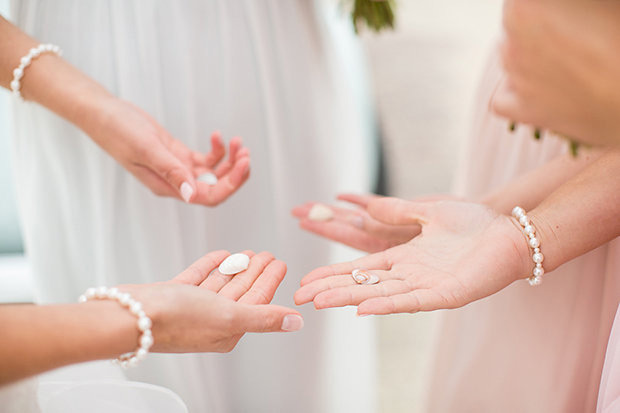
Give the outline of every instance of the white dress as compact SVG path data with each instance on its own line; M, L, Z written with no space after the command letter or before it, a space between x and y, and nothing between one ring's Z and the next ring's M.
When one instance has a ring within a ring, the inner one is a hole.
M344 257L335 255L330 244L300 230L289 212L294 205L310 200L331 200L339 191L369 191L375 174L372 118L364 91L361 55L349 26L338 21L336 5L304 0L200 0L186 1L94 0L12 1L12 21L41 41L60 45L66 59L119 96L146 110L176 137L195 150L209 151L209 134L218 128L225 137L242 136L252 155L252 175L248 183L228 201L216 208L187 205L175 200L156 197L75 127L35 104L15 103L14 151L19 206L26 247L41 303L73 301L86 287L167 280L205 253L215 249L270 251L289 265L288 275L273 302L289 306L301 276L313 268ZM167 387L179 394L192 412L297 412L374 410L372 321L360 321L345 311L318 313L308 305L301 310L307 322L303 331L293 334L247 335L230 355L152 355L129 376Z

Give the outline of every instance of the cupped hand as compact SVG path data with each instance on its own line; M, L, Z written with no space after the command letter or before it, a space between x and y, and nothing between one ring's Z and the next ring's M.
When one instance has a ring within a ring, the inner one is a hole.
M303 319L297 311L284 307L269 304L273 297L286 272L286 265L266 252L255 254L250 251L243 252L251 257L248 269L234 276L220 274L217 268L222 261L230 255L227 251L216 251L203 256L175 278L167 282L159 284L122 286L118 289L129 292L142 303L146 313L152 318L153 325L152 329L155 343L152 350L156 352L227 352L232 350L245 332L276 332L295 331L303 328Z
M422 233L407 243L349 262L317 268L302 279L300 288L295 294L295 302L299 305L313 301L316 309L354 305L358 306L358 315L427 311L459 307L497 292L518 279L527 277L530 261L528 246L516 222L482 205L457 201L413 202L390 198L371 201L368 207L370 214L394 225L412 224L422 224ZM353 269L362 269L379 278L379 283L371 285L357 285L351 276Z
M212 206L218 205L238 190L248 178L250 173L250 157L249 150L243 146L240 138L234 138L230 141L228 158L224 159L226 155L226 149L218 132L213 133L211 137L211 151L205 154L190 150L180 141L174 138L148 114L134 105L116 98L109 98L95 119L86 122L81 126L92 139L155 194L161 196L178 198L190 203ZM195 179L200 175L208 172L213 173L219 180L214 186Z
M619 145L620 121L617 114L620 109L620 88L617 81L620 64L617 48L620 37L620 3L611 1L561 0L506 0L504 4L503 20L505 35L501 45L503 65L507 76L492 98L491 106L498 114L514 121L548 129L579 141L592 144Z
M299 224L301 228L321 236L365 252L378 252L405 243L420 233L422 227L417 223L405 223L395 225L385 221L383 214L375 215L367 208L371 202L383 198L377 195L341 194L336 199L353 204L354 208L330 207L334 213L334 218L327 221L314 221L308 218L309 212L316 203L310 202L294 208L292 212L295 217L299 218ZM450 195L439 194L419 198L415 201L428 202L455 198Z

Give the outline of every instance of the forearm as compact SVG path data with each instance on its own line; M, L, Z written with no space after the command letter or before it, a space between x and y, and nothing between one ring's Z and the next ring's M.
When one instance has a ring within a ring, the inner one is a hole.
M509 214L515 205L519 205L526 210L531 210L537 206L559 187L581 172L601 157L605 151L594 149L583 149L576 158L569 154L564 154L534 170L517 178L506 185L484 196L480 201L503 214Z
M128 311L114 301L93 301L89 303L47 306L23 305L0 305L0 325L3 331L0 343L0 385L65 365L93 360L113 358L136 349L138 341L138 330L136 326L136 318Z
M593 249L598 247L620 235L620 151L607 153L568 182L560 187L528 214L537 229L542 251L545 256L544 267L546 271L552 270L564 263Z
M43 53L30 64L25 70L22 78L20 91L24 99L35 101L88 132L89 126L95 124L95 117L99 115L97 108L104 107L103 103L112 97L103 87L58 56L48 53ZM40 43L29 36L0 16L0 86L8 89L13 76L13 71L19 64L21 58L26 55L31 48L36 46Z

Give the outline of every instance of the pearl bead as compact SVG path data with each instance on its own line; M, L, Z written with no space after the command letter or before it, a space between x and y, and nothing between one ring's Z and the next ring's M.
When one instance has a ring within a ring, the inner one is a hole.
M136 357L138 360L142 360L143 359L147 356L148 352L148 351L142 348L140 348L136 353Z
M136 315L142 310L142 306L140 302L134 301L129 307L131 312L135 315Z
M30 55L28 55L23 57L22 57L20 61L22 66L26 66L30 64L31 63L31 59Z
M524 227L528 225L529 223L529 218L525 215L524 215L519 218L519 223Z
M529 239L529 245L533 248L535 248L539 246L540 244L538 239L534 237Z
M141 348L143 348L147 350L152 346L154 341L151 335L143 335L140 339L140 344Z
M94 288L88 288L85 293L84 295L88 298L86 299L91 299L95 297L96 289Z
M117 295L119 294L119 290L117 288L113 287L113 288L108 289L106 296L111 299L116 299Z
M527 279L529 280L528 281L531 286L536 286L541 284L542 282L542 278L538 277L531 277Z
M105 287L98 287L95 292L95 297L100 299L105 298L107 298L107 288Z
M147 317L140 317L138 321L138 329L143 332L144 332L152 327L152 321Z
M529 236L533 235L535 232L535 231L534 227L530 225L526 225L524 228L524 232Z
M15 69L14 68L13 75L16 80L19 80L23 75L23 68L19 67Z
M540 251L540 249L541 248L538 247L534 248L534 252L537 253L541 252Z
M516 218L520 218L521 216L525 214L525 212L522 207L516 206L515 206L512 211L512 215L516 217Z
M85 295L81 295L78 300L79 303L84 303L88 301L87 297Z
M123 306L127 306L128 305L131 300L132 302L131 296L127 293L122 293L118 295L118 300Z
M13 80L10 84L12 90L14 91L18 91L20 87L20 82L17 80Z
M541 267L536 267L535 269L534 267L532 274L533 272L534 277L538 277L536 278L542 277L542 276L544 273L544 269Z
M532 258L534 262L538 264L543 262L544 258L544 256L542 253L538 252L537 252L533 254Z

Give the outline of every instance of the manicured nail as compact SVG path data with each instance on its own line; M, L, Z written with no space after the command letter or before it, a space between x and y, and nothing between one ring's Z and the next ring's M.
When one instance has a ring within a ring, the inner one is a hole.
M297 331L303 328L304 324L303 318L298 315L286 315L283 320L281 328L284 331Z
M180 188L180 190L182 197L185 202L189 202L190 199L194 191L190 184L187 182L183 182Z
M364 227L364 218L361 216L357 215L348 219L348 222L352 225L358 228L363 229Z

